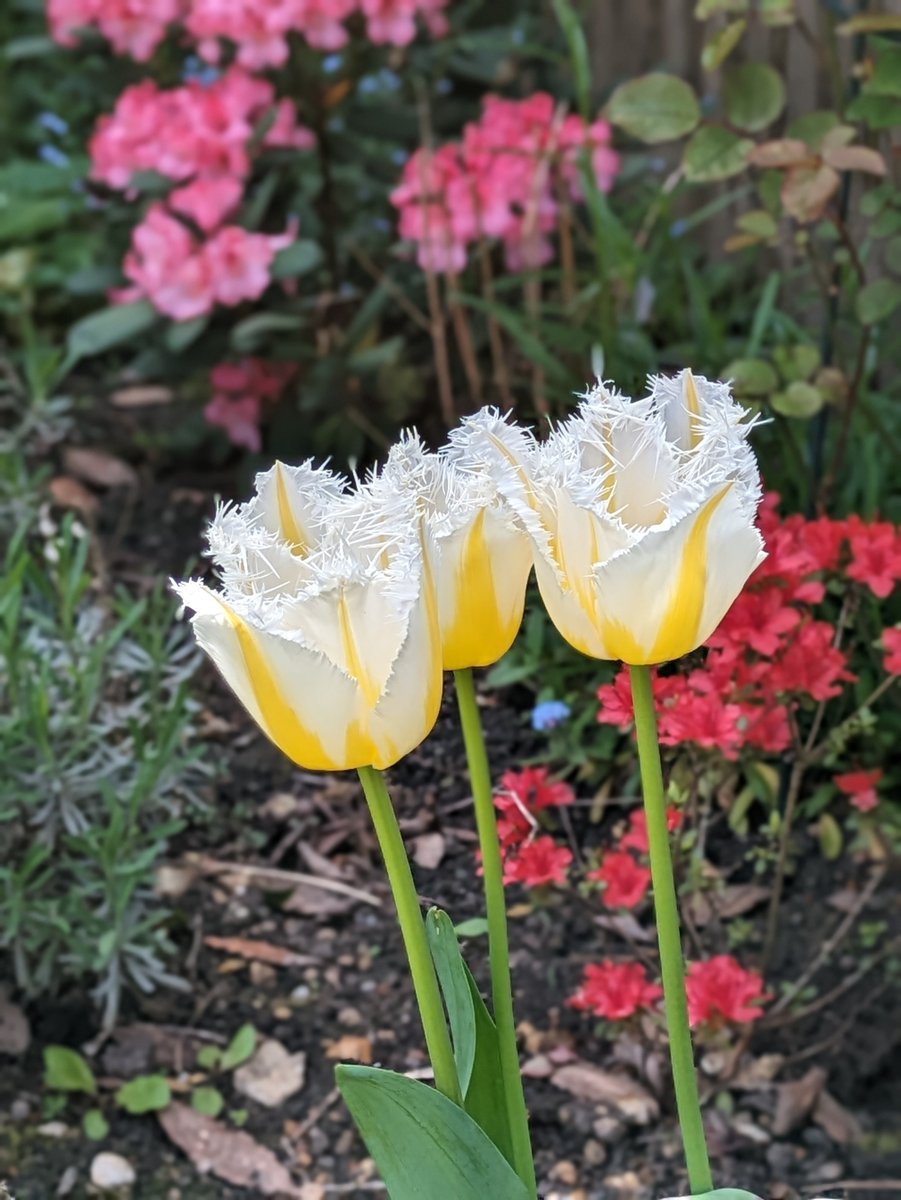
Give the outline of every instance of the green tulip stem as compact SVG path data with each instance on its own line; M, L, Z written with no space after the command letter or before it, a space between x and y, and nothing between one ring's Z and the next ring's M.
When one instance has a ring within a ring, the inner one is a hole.
M677 900L670 846L656 718L650 670L645 666L630 666L640 769L647 823L654 901L671 1061L677 1107L691 1191L695 1194L710 1192L713 1186L700 1104L690 1030Z
M406 951L429 1056L438 1090L457 1104L462 1103L457 1071L437 978L429 948L418 896L397 819L381 772L373 767L360 767L358 772L370 812L391 888Z
M493 1013L497 1031L504 1095L512 1146L514 1168L532 1197L536 1196L537 1188L517 1043L509 957L506 904L501 857L489 764L471 668L454 671L457 698L474 802L476 820L481 852L488 930Z

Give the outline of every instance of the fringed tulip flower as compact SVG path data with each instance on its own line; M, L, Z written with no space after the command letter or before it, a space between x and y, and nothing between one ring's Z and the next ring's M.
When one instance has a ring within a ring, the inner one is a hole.
M437 719L442 689L441 657L436 606L419 530L419 517L414 502L397 496L389 507L365 495L345 495L340 478L307 465L293 469L279 465L257 478L257 495L245 505L221 509L209 530L210 549L224 585L220 593L195 580L180 584L176 590L187 607L194 610L193 626L197 639L260 728L292 760L303 768L329 770L390 766L425 739Z
M439 455L428 453L416 435L405 436L391 451L382 474L370 485L377 491L389 490L414 498L419 507L433 566L438 605L444 668L454 670L491 665L508 652L522 621L527 579L532 565L531 544L514 512L502 498L492 474L467 454L465 440L455 443L452 432L450 446Z
M506 442L495 453L496 469L504 475L502 490L516 509L534 542L536 575L544 603L558 630L575 648L595 658L645 665L677 658L698 647L710 636L765 553L754 521L761 493L756 462L748 444L743 410L733 402L727 385L696 378L686 370L674 379L654 378L648 398L633 402L599 385L588 394L574 415L556 427L544 445Z

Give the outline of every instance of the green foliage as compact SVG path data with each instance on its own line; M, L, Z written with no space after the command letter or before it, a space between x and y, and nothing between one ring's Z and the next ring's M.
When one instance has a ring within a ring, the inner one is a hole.
M666 142L679 138L691 132L700 121L700 109L696 95L689 84L675 76L659 73L652 73L619 85L608 102L607 113L610 120L635 138L650 144Z
M423 1196L453 1195L454 1200L482 1200L486 1195L498 1200L527 1200L528 1192L500 1152L467 1113L431 1087L401 1075L374 1068L343 1065L336 1069L337 1084L393 1200L418 1200Z
M171 1102L171 1091L168 1081L162 1075L146 1075L137 1077L120 1087L116 1093L116 1103L131 1115L139 1115L162 1110Z
M101 1141L109 1134L109 1124L101 1110L96 1107L87 1111L82 1118L82 1128L85 1135L90 1141Z
M253 1024L247 1023L240 1027L220 1056L218 1065L223 1070L228 1071L240 1066L252 1056L256 1046L257 1034Z
M44 1072L44 1083L51 1090L67 1092L79 1092L91 1095L96 1094L97 1087L94 1075L86 1060L76 1051L64 1046L50 1045L43 1048Z
M213 1118L218 1117L224 1109L225 1101L220 1091L213 1087L204 1086L193 1089L191 1096L191 1105L197 1111Z

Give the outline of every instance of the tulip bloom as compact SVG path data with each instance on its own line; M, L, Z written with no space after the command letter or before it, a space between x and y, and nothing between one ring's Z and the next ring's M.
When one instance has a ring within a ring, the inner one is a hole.
M224 589L219 593L194 580L176 586L182 601L193 610L194 634L249 713L269 738L298 765L315 771L390 766L424 740L437 719L442 689L441 659L436 606L423 553L415 503L398 498L388 507L364 495L345 495L340 478L307 465L294 469L279 465L257 479L257 496L246 504L219 510L209 534L211 554L219 568Z
M587 395L574 415L556 427L545 444L504 448L495 459L506 480L504 490L533 539L537 580L547 610L558 630L575 648L592 657L642 666L680 657L702 644L712 633L764 555L762 539L754 523L761 492L756 463L746 439L750 426L741 422L745 412L732 401L728 386L684 373L674 379L654 378L650 397L634 403L600 385Z
M428 453L416 435L408 435L392 448L382 474L371 485L377 489L392 489L415 498L420 508L431 559L437 597L444 669L455 670L492 665L509 650L521 625L527 580L532 566L531 544L515 514L502 498L492 474L467 453L467 439L483 418L481 413L451 435L451 445L438 455Z

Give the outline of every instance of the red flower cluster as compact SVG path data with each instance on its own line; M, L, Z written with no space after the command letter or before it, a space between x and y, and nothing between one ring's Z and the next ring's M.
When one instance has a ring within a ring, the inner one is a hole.
M764 992L764 982L759 973L744 969L732 955L718 955L704 961L688 964L686 986L690 1022L692 1026L707 1025L716 1027L728 1022L743 1023L755 1020L763 1015L762 1004L771 997Z
M222 363L213 368L209 377L214 394L204 410L204 415L210 424L223 428L233 443L255 452L261 449L260 424L266 402L278 396L296 371L295 364L269 362L256 358L247 358L237 363Z
M568 784L550 779L548 770L545 766L506 772L501 781L501 790L494 797L495 807L499 810L498 831L504 862L504 883L518 882L534 888L550 883L564 883L573 857L570 849L558 845L550 835L536 836L539 826L536 814L544 810L569 805L574 801L574 793Z
M834 781L839 790L850 797L850 803L861 812L867 812L877 807L879 801L876 786L882 778L884 773L881 769L868 770L861 770L842 774L835 777Z
M558 224L562 204L581 199L580 154L588 149L599 188L608 192L619 167L619 157L610 146L611 129L604 119L587 126L579 115L556 116L553 96L538 93L518 102L488 95L484 100L482 119L465 127L462 142L444 144L435 151L420 149L409 159L391 199L400 212L400 235L416 243L420 266L435 271L460 271L465 267L470 248L486 238L500 238L505 248L507 263L513 269L542 266L554 256L549 236Z
M63 45L73 46L77 30L95 25L117 51L144 62L151 57L173 23L182 22L187 33L198 41L197 52L209 62L218 63L221 52L219 38L234 43L238 63L252 69L282 66L288 59L290 33L300 34L314 49L336 51L349 41L344 21L358 11L364 16L368 40L378 44L407 45L417 36L416 17L420 15L432 36L443 36L449 28L444 12L450 0L281 0L277 3L261 3L257 0L62 0L49 0L48 15L52 36Z
M648 868L638 863L628 851L621 850L609 852L603 856L600 866L586 874L586 879L603 884L602 898L605 905L612 908L634 908L644 899L651 882L651 872Z
M576 1009L585 1010L609 1020L621 1020L631 1017L638 1011L652 1009L663 993L660 986L648 980L646 969L639 963L617 963L605 959L601 964L591 964L585 967L582 985L568 1000L569 1005Z
M825 518L810 521L797 514L782 520L777 513L778 496L770 492L761 507L760 522L769 553L708 643L708 658L703 668L655 678L654 691L663 745L691 744L716 749L734 760L745 747L779 754L791 745L791 714L807 698L822 702L840 694L845 684L854 680L845 652L836 646L836 627L813 613L826 594L826 578L841 575L867 587L880 599L888 595L901 575L901 531L888 522L865 523L855 516L842 521ZM598 721L624 727L632 723L633 713L628 671L624 668L612 684L600 687ZM901 673L901 631L885 631L886 670Z

